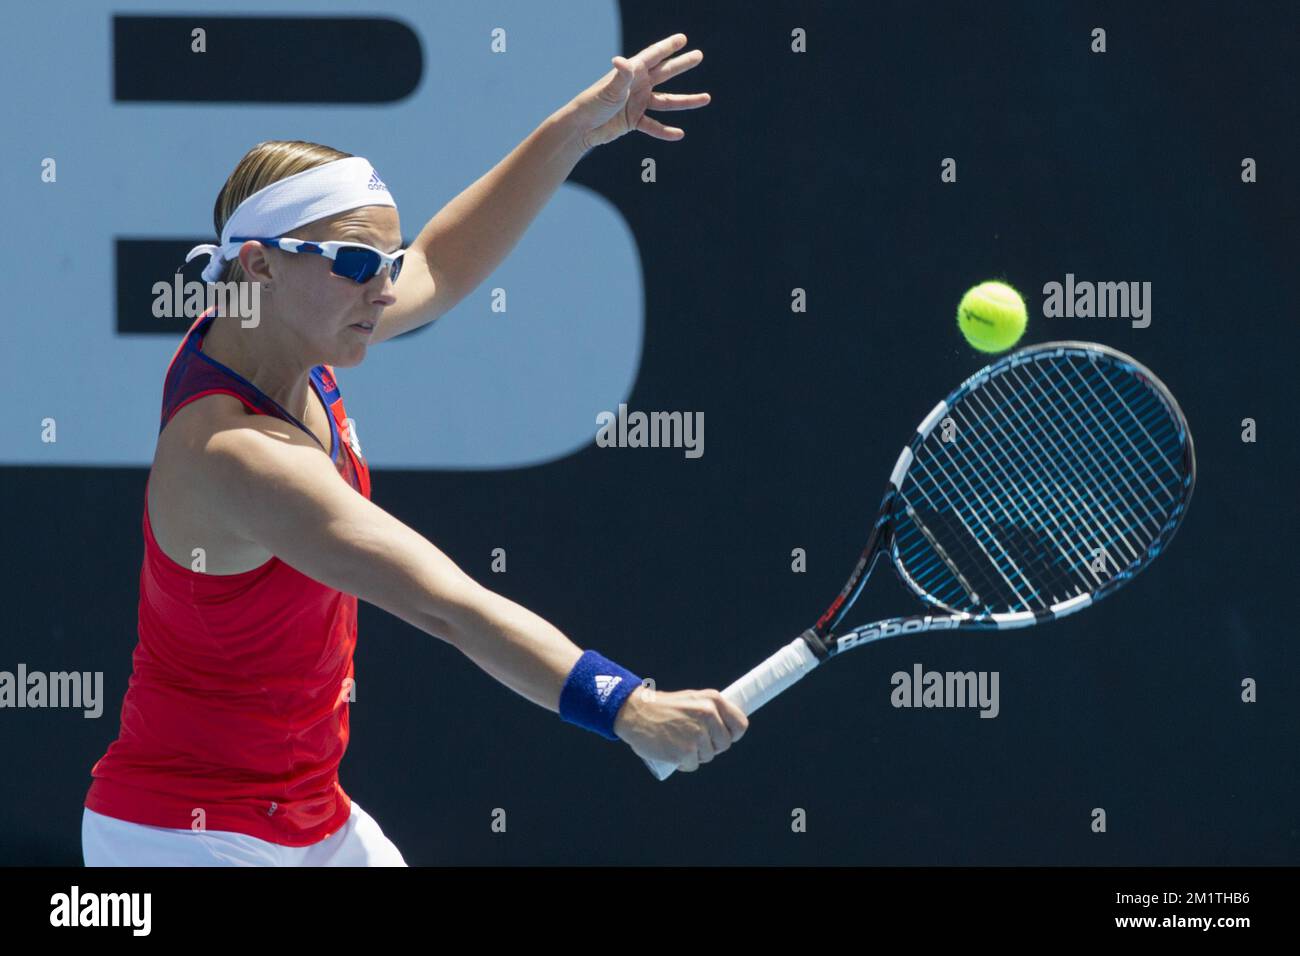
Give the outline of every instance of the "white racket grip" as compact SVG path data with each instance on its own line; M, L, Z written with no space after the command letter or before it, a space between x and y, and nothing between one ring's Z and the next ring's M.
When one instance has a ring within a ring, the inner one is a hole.
M735 704L748 716L794 684L818 665L818 659L801 636L779 650L721 692L725 698ZM677 769L677 765L668 762L648 759L644 761L658 780L663 781Z

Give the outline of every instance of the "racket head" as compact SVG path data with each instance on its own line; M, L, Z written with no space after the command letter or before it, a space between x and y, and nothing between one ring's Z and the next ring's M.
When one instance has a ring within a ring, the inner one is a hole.
M999 627L1025 626L1078 611L1129 582L1165 549L1185 516L1195 483L1195 455L1190 429L1173 394L1150 370L1123 352L1097 343L1065 341L1025 347L974 373L928 414L897 460L885 498L886 547L900 579L929 607Z

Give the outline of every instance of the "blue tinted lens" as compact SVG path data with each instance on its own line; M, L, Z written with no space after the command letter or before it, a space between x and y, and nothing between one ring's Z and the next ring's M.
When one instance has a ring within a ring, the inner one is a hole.
M379 257L375 252L360 248L345 248L339 250L333 262L332 270L334 274L349 278L359 283L367 282L378 271L379 263Z

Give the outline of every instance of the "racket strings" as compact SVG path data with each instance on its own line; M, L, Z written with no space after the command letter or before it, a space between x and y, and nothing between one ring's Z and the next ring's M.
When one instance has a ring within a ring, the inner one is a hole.
M1098 520L1094 505L1098 504L1094 496L1081 498L1073 492L1075 475L1066 476L1062 471L1052 468L1038 443L1030 443L1022 450L1009 443L1006 447L1012 462L1019 468L1001 469L1004 487L1021 491L1019 511L1024 527L1039 526L1059 557L1067 563L1088 551L1088 542L1080 532L1080 528L1105 528L1105 522ZM998 462L988 443L981 440L980 444L987 461ZM1024 481L1024 473L1038 471L1045 480L1036 483ZM1083 587L1101 583L1099 577L1089 569L1092 580L1079 582ZM974 425L964 414L961 418L969 428Z
M1050 517L1044 529L1060 555L1068 556L1069 552L1056 537L1051 526L1054 517L1050 508L1044 504L1043 495L1031 484L1023 483L1021 475L1008 475L1008 467L1015 470L1023 466L1033 468L1042 467L1041 457L1031 463L1013 444L1005 445L1014 457L1005 464L994 454L977 430L971 428L971 420L962 414L960 421L979 445L980 454L973 459L961 448L961 458L957 461L948 442L937 446L951 459L948 471L960 485L966 473L974 477L994 506L993 511L1001 510L1001 519L1011 528L1031 526L1036 507ZM1036 607L1040 610L1048 605L1048 601L1031 586L1028 597L1013 587L1020 606L1026 609ZM1051 506L1063 510L1062 503L1071 504L1068 498L1064 499L1058 495L1059 485L1045 489ZM1025 552L1024 546L1005 545L993 538L998 551L1008 555L1013 551ZM940 480L923 463L920 468L931 480L931 486L940 487ZM1035 502L1016 492L1026 487L1034 494ZM1041 548L1034 556L1041 563L1044 556ZM968 522L958 513L965 529L971 530ZM982 551L992 560L988 547L981 547ZM927 496L932 504L939 506L937 502ZM1005 437L1005 429L1000 429ZM981 467L987 465L987 471ZM960 412L960 405L955 411Z
M1063 481L1067 483L1066 489L1071 479L1077 480L1080 476L1076 468L1072 471L1060 466L1053 468L1050 459L1045 461L1042 456L1043 442L1030 440L1018 454L1013 446L1009 464L1032 465L1043 468L1047 479L1036 486L1032 484L1028 485L1040 503L1046 498L1053 507L1060 509L1068 515L1072 512L1076 519L1086 511L1096 515L1093 506L1096 499L1096 492L1085 483L1086 495L1064 494ZM994 426L990 431L1005 436L1008 423L1023 425L1025 410L1008 403L1003 419L992 418ZM994 458L994 467L990 470L992 475L1007 478L1007 468L997 463ZM989 484L988 476L983 475L976 466L971 471L983 480L972 484ZM977 432L975 436L982 447L982 454L987 455L988 444ZM1031 392L1025 405L1030 407L1037 402L1041 409L1041 404ZM1076 455L1074 461L1094 465L1097 458L1093 455L1091 463L1085 461L1084 456ZM1049 519L1045 524L1046 530L1053 531L1052 513L1048 510L1047 515ZM1114 479L1107 475L1112 491L1117 487ZM1083 550L1084 546L1074 542L1074 550ZM969 417L961 416L966 426L971 424ZM1058 428L1055 436L1058 440L1064 433ZM1006 553L1015 549L1009 546L1001 549ZM963 462L970 466L970 457L966 455ZM1070 459L1065 458L1065 465L1075 465ZM1058 551L1069 554L1069 550L1058 547ZM1006 399L1005 389L1001 389L1000 394ZM1023 516L1024 508L1022 504L1019 508ZM1074 431L1074 437L1078 437L1077 427ZM996 382L993 389L1000 390ZM1013 495L1009 500L1016 501ZM1059 519L1055 524L1061 526ZM1059 538L1055 543L1060 546Z
M1082 445L1092 465L1110 485L1110 489L1117 497L1122 495L1114 480L1117 476L1123 484L1128 495L1138 500L1148 519L1156 520L1151 511L1144 506L1146 500L1130 481L1131 478L1141 484L1142 480L1132 459L1128 458L1113 437L1116 431L1127 436L1115 421L1114 417L1106 409L1112 428L1108 429L1096 416L1094 409L1099 407L1106 410L1096 392L1084 381L1089 390L1088 397L1080 396L1068 379L1062 378L1073 394L1073 401L1062 394L1049 370L1046 380L1049 386L1053 388L1059 403L1069 403L1087 412L1092 422L1084 422L1091 438L1100 437L1108 443L1114 456L1103 463L1098 463L1086 444ZM1131 465L1128 473L1121 467L1112 473L1107 466L1115 462ZM1125 401L1122 406L1132 414L1131 406ZM1076 446L1070 441L1067 445L1073 452ZM1136 453L1132 442L1128 441L1129 448ZM1145 463L1145 458L1140 456L1138 460Z
M1069 484L1077 476L1045 465L1039 454L1039 444L1031 442L1020 455L1012 454L1006 465L997 462L985 473L964 454L958 464L965 464L976 480L968 482L978 491L996 483L993 479L1001 479L1005 490L1009 466L1039 467L1046 480L1026 485L1031 491L1030 496L1003 495L1002 502L1012 502L1012 508L992 509L994 518L1006 522L1000 536L993 539L997 548L985 546L982 550L997 563L998 558L1028 554L1040 567L1049 560L1050 550L1045 547L1049 542L1059 557L1064 557L1076 573L1086 573L1093 577L1065 590L1056 586L1048 596L1052 603L1101 582L1102 577L1084 560L1100 538L1095 529L1113 530L1108 523L1095 521L1096 512L1088 494L1080 495ZM1050 602L1029 582L1025 588L1015 587L1016 580L1001 574L1013 587L1017 606L1027 609L1047 607ZM1036 505L1043 507L1048 520L1041 524L1047 536L1038 538L1039 547L1033 548L1035 539L1017 531L1025 526L1026 511ZM1020 565L1029 562L1023 556L1014 569L1020 582L1028 582L1028 576ZM981 537L993 533L989 522L984 522L976 531ZM1090 524L1094 533L1079 535L1076 528ZM1065 521L1055 518L1051 508L1065 515ZM972 522L963 517L964 527L971 528ZM1068 561L1072 556L1083 560Z
M913 507L905 502L907 513L912 522L922 534L933 549L937 558L945 564L962 586L971 604L979 605L980 601L978 593L973 586L965 577L961 571L960 567L947 553L941 544L927 528L916 513Z
M952 440L944 440L945 428L936 428L919 446L899 493L902 504L894 532L899 561L919 587L942 604L978 612L1042 611L1070 598L1093 591L1143 561L1174 522L1187 479L1182 467L1183 434L1179 423L1154 388L1124 368L1081 355L1059 355L1009 367L987 379L954 403L948 414L958 429Z
M1142 507L1146 518L1151 518L1151 512L1146 508L1141 494L1122 471L1123 457L1098 459L1088 441L1098 439L1100 432L1086 429L1082 436L1076 422L1068 421L1065 434L1053 419L1052 410L1043 408L1032 392L1027 391L1038 420L1045 421L1052 433L1033 443L1044 467L1051 469L1063 492L1065 503L1075 515L1086 514L1082 521L1100 531L1110 530L1123 520L1137 517L1135 507ZM1159 529L1145 529L1129 524L1118 532L1117 541L1127 547L1132 558L1139 555L1125 532ZM1008 406L1014 410L1022 428L1028 431L1034 426L1023 418L1013 402ZM1112 519L1107 524L1105 510L1113 504L1117 505ZM1111 453L1119 453L1112 443ZM1122 467L1113 467L1119 461Z

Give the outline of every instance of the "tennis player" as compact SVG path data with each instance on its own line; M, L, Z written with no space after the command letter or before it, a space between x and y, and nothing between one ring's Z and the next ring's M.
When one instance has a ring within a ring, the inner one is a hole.
M332 369L360 364L371 345L428 323L455 305L495 269L584 152L634 130L669 141L685 135L645 113L705 106L708 94L658 94L653 87L699 63L700 51L672 57L687 41L680 33L615 64L608 74L550 117L508 156L431 220L405 251L392 194L368 160L301 140L261 142L244 156L218 195L213 216L220 243L195 247L189 258L208 253L205 281L260 282L261 313L255 325L211 309L195 320L172 357L164 382L159 439L145 494L138 636L118 737L94 766L83 813L83 852L86 865L405 865L401 853L339 784L338 768L347 745L359 598L451 644L500 683L567 721L629 745L638 755L697 770L742 737L748 719L716 690L652 691L630 670L574 643L539 616L476 583L425 538L370 501L370 474Z

